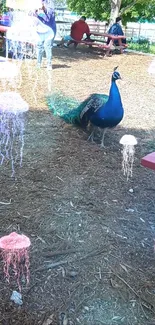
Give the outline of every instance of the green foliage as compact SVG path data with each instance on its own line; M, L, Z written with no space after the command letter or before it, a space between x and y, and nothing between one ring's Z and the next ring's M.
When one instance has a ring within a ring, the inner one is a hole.
M134 5L128 9L124 10L125 6L123 9L124 2L126 1L126 7L127 5L128 0L122 0L122 5L121 10L125 12L123 12L123 18L125 22L132 21L146 21L144 20L152 21L155 16L155 4L154 0L148 0L147 2L144 0L137 0Z
M0 15L2 15L5 11L6 13L6 1L4 0L0 0Z
M109 1L97 0L67 0L68 6L70 10L72 10L80 15L84 15L83 14L89 17L93 18L97 20L101 20L101 21L107 18L108 16L107 12L110 11L110 6ZM108 11L107 9L107 3L108 5Z
M73 11L78 13L80 15L84 14L88 17L98 20L102 21L106 19L109 19L110 15L111 7L110 2L113 0L67 0L67 2L69 9ZM130 0L122 0L121 3L120 15L122 15L123 23L125 24L129 21L137 21L141 18L149 20L149 21L152 20L155 15L155 1L153 0L134 0L136 1Z
M128 41L128 49L129 49L142 52L147 53L155 54L155 44L150 44L149 41L145 40L140 40L137 42L136 43L131 41L130 44Z

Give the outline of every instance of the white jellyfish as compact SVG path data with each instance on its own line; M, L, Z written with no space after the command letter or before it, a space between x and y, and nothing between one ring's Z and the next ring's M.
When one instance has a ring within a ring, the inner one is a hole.
M137 141L135 137L133 135L129 135L125 134L120 140L120 144L124 145L123 146L123 150L122 153L123 153L122 168L125 176L126 175L127 177L127 181L131 175L132 178L133 165L134 161L134 157L135 151L134 146L137 145Z
M12 168L12 177L15 173L15 163L19 162L20 166L22 165L22 161L24 144L24 114L29 108L27 102L23 100L19 93L13 92L2 92L0 95L0 159L1 159L0 163L1 165L6 161L10 161Z

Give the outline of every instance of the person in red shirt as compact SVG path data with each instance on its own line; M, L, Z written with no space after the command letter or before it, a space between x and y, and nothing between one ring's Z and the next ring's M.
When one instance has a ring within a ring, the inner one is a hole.
M86 17L84 16L82 16L79 20L74 22L71 27L71 31L70 35L68 35L63 38L62 39L59 44L56 45L59 46L63 46L64 44L68 47L72 42L75 42L76 44L76 40L78 42L82 40L84 34L86 34L88 39L89 37L90 39L90 30L88 24L86 22ZM68 44L65 44L66 43Z

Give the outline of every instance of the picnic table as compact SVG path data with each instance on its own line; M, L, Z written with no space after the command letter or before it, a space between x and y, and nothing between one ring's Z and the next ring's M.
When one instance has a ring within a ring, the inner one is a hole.
M114 35L106 33L100 33L98 32L90 31L91 36L93 36L92 41L82 40L78 42L76 42L74 43L81 44L79 43L87 45L91 47L94 46L105 49L110 50L125 48L127 47L127 44L123 44L122 41L122 39L124 39L127 37L120 35ZM114 43L115 40L118 40L119 45L117 47ZM109 37L110 41L108 45L107 43L107 40Z

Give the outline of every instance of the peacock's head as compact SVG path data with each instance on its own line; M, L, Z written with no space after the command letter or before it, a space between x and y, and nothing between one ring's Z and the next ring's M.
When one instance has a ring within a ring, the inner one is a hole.
M114 71L112 75L112 81L117 81L115 80L121 79L121 77L118 71L116 71L118 67L116 67L115 66Z

